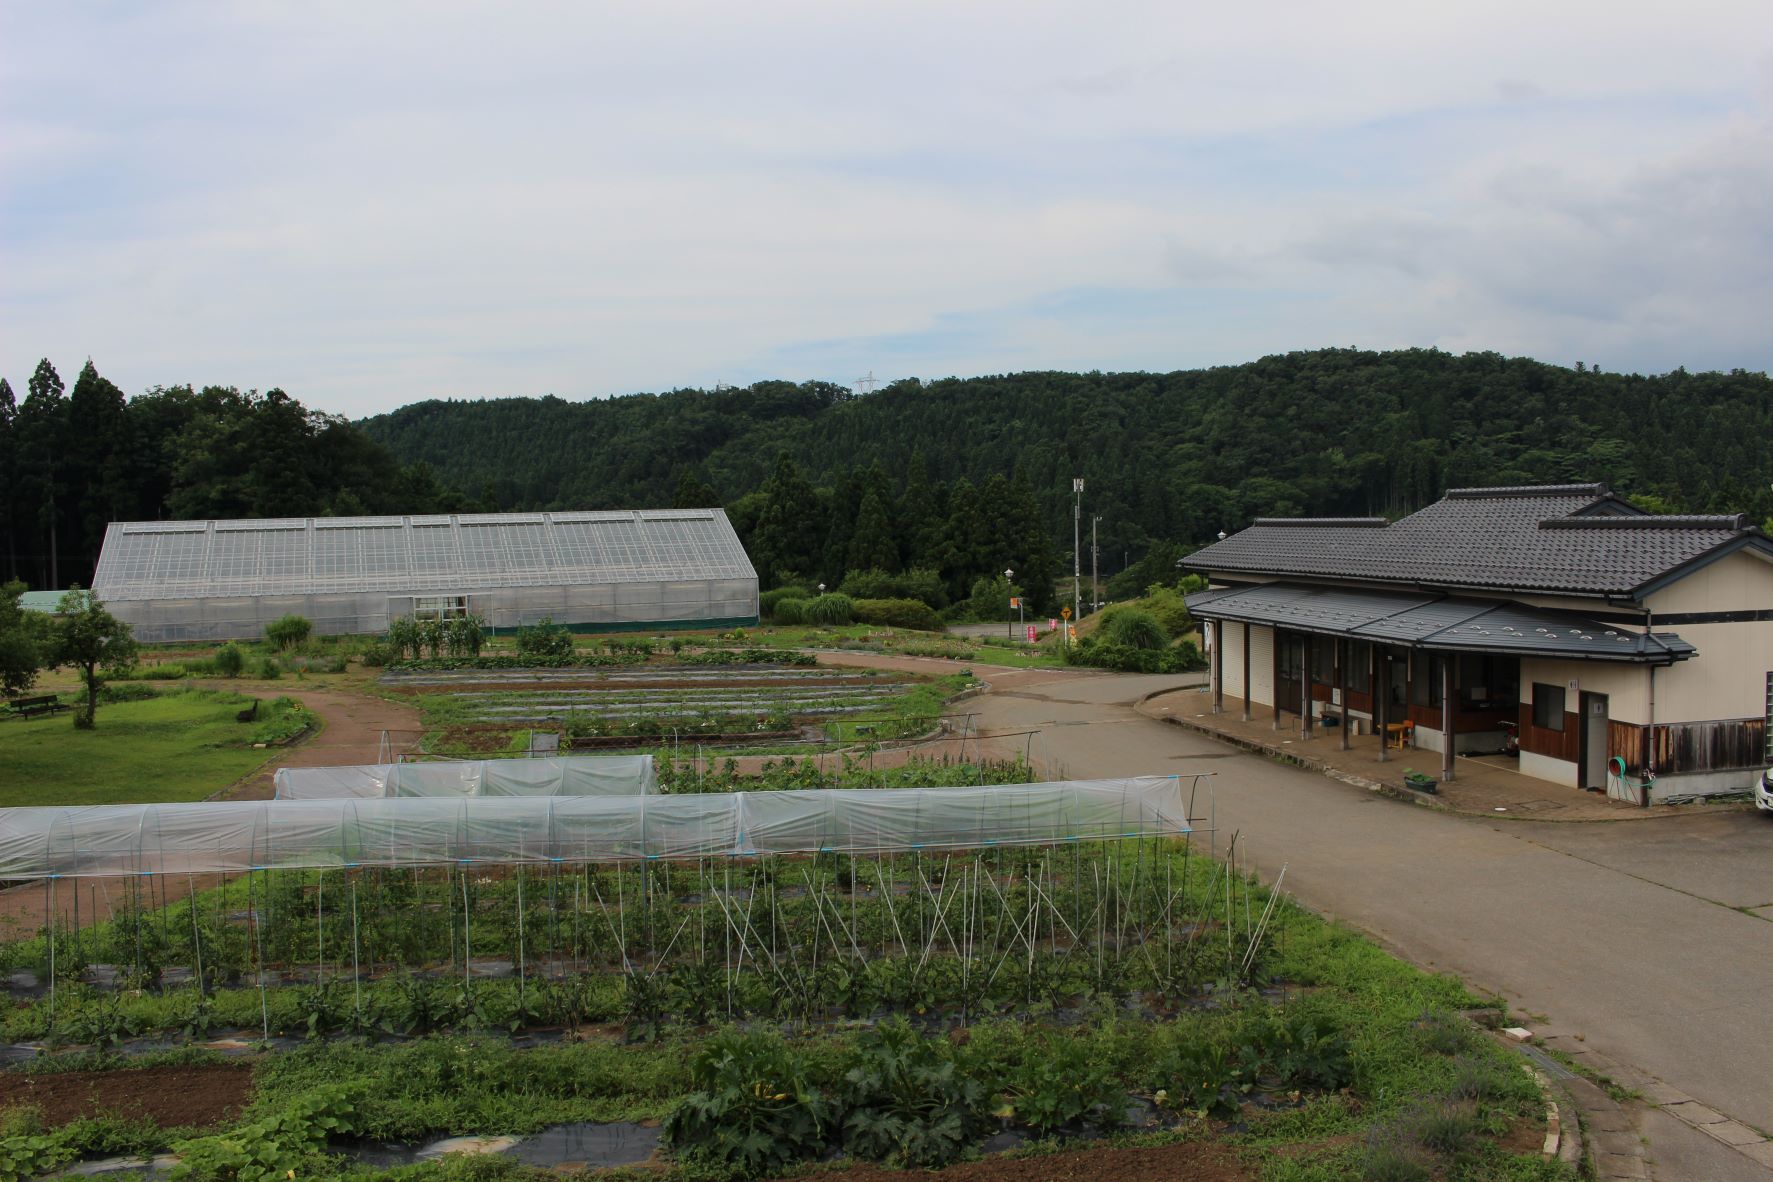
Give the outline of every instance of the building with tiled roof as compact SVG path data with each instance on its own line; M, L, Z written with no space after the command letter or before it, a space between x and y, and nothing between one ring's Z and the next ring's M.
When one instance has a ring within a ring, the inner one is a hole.
M1739 516L1648 515L1598 484L1451 489L1442 500L1394 523L1380 518L1262 519L1183 560L1209 578L1210 589L1188 597L1193 614L1211 625L1215 706L1231 696L1247 716L1265 706L1278 729L1291 714L1306 739L1335 726L1344 745L1367 735L1442 752L1442 777L1453 778L1457 755L1514 760L1525 774L1640 801L1747 788L1773 757L1773 542ZM1380 759L1388 746L1369 739Z

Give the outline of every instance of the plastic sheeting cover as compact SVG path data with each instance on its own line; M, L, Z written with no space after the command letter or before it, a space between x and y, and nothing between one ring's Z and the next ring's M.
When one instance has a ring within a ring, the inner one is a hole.
M386 798L0 809L0 879L10 879L462 863L592 863L837 851L857 853L1063 843L1186 833L1189 829L1176 776L961 788L794 791L673 796Z
M652 755L521 758L450 762L406 762L389 764L279 769L274 776L276 800L400 797L634 796L658 792Z

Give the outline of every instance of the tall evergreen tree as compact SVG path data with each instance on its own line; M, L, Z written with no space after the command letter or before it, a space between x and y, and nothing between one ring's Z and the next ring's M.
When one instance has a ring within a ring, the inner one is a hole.
M877 491L871 488L864 493L854 530L851 534L847 558L847 570L858 571L877 569L893 573L899 569L899 553L881 496Z
M713 487L699 477L693 468L686 466L681 470L673 499L673 508L682 509L709 508L720 507L721 502Z
M124 394L117 386L100 376L89 358L69 394L66 462L68 498L65 515L68 525L66 539L70 549L68 572L76 582L88 582L109 521L134 519L134 492L130 472L131 434Z
M60 584L61 503L65 498L65 453L67 430L67 409L63 383L47 357L39 362L28 384L27 398L18 415L18 438L23 470L22 516L29 527L28 534L37 553L36 576L40 586L54 588Z
M753 559L763 586L773 586L789 575L809 576L819 569L821 526L818 497L786 451L779 453L774 472L762 488L763 497L753 535L754 541Z
M17 501L21 488L20 455L17 436L17 422L18 410L14 393L8 381L0 376L0 531L5 537L4 568L4 582L18 578L17 541L14 530L17 517Z

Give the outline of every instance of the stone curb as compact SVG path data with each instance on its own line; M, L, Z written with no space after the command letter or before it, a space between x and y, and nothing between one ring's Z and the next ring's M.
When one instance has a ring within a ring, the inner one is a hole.
M1645 1105L1655 1107L1684 1124L1766 1168L1773 1169L1773 1142L1758 1130L1733 1119L1680 1090L1633 1067L1621 1063L1565 1035L1557 1034L1540 1040L1576 1061L1581 1067L1637 1093ZM1630 1114L1601 1089L1578 1076L1576 1092L1588 1089L1629 1122ZM1596 1178L1648 1176L1644 1175L1610 1175L1603 1171L1597 1172ZM1630 1135L1641 1156L1641 1145L1634 1128ZM1607 1135L1603 1125L1601 1136Z

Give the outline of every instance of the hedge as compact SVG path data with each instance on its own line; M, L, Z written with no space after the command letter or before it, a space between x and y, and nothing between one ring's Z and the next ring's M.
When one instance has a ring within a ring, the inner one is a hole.
M870 625L895 627L923 631L942 631L942 625L937 614L928 604L916 599L889 598L885 599L858 599L853 601L854 618L857 622Z

